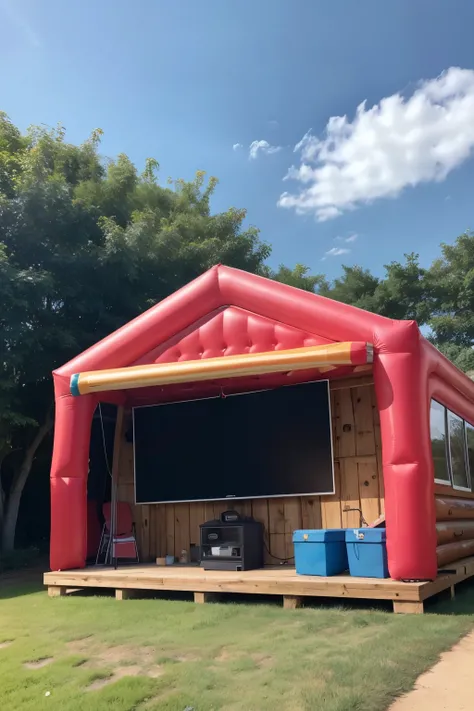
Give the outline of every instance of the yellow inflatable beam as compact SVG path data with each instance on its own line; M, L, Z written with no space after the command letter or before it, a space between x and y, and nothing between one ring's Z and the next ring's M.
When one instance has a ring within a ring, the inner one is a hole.
M161 363L79 373L71 376L70 389L72 395L81 395L106 391L119 390L238 377L310 369L319 369L322 373L342 365L363 365L372 362L372 348L370 344L355 342L343 342L326 345L260 353L254 353L205 359L167 363Z

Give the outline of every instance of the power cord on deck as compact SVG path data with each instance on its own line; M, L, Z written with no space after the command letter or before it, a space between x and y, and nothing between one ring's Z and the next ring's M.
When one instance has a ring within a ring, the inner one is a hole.
M264 547L269 556L275 560L280 561L281 566L282 565L289 564L290 562L294 560L294 556L286 558L282 558L275 555L271 553L270 549L266 542L264 537ZM265 528L264 530L264 535L265 533Z

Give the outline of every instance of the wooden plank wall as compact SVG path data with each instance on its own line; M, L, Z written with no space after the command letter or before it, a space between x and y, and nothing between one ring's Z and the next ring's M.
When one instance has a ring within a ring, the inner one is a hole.
M199 544L199 524L207 520L219 517L222 511L231 507L245 515L250 515L264 523L266 544L266 563L275 563L277 558L289 558L293 555L292 532L301 528L333 528L359 526L359 512L344 512L345 508L361 508L364 518L370 523L384 512L384 494L382 470L380 428L372 377L366 376L331 384L332 420L336 491L333 496L277 498L227 502L206 502L134 506L133 471L133 447L122 435L119 462L119 499L132 503L141 559L145 561L169 554L179 556L183 549L189 552L190 544Z

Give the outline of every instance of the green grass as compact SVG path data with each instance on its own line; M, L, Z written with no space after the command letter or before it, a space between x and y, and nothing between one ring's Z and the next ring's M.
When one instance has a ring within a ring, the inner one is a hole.
M109 597L75 596L51 599L37 586L3 586L0 577L0 671L2 708L11 711L90 711L183 711L188 706L198 711L383 711L398 694L410 689L417 676L436 661L437 657L473 627L474 586L464 586L454 604L446 601L431 608L426 616L396 615L383 609L373 610L361 605L351 608L323 604L289 612L274 604L253 604L231 603L199 605L189 602L149 599L118 602Z

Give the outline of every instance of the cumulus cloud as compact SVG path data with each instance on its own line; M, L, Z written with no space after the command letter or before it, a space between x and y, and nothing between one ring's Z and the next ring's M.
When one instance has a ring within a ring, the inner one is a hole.
M353 243L357 240L359 235L356 233L351 233L351 234L344 236L339 236L335 237L335 241L340 242L349 243Z
M249 151L249 159L256 159L259 153L266 154L273 154L278 152L281 150L281 146L273 146L269 144L266 140L260 140L258 141L254 141L250 144Z
M237 151L243 148L243 145L240 143L236 143L232 145L233 151Z
M350 253L351 250L347 248L339 248L333 247L324 254L327 256L339 256L341 255Z
M297 181L299 185L295 192L283 192L278 202L278 206L295 209L298 214L314 213L319 222L323 222L382 197L396 197L404 188L422 183L443 181L451 171L469 158L474 148L474 71L453 67L435 79L421 82L411 96L405 97L398 93L385 98L371 108L366 108L366 101L359 105L352 121L346 116L329 118L323 138L316 137L310 129L293 149L300 154L300 164L289 169L286 179Z

